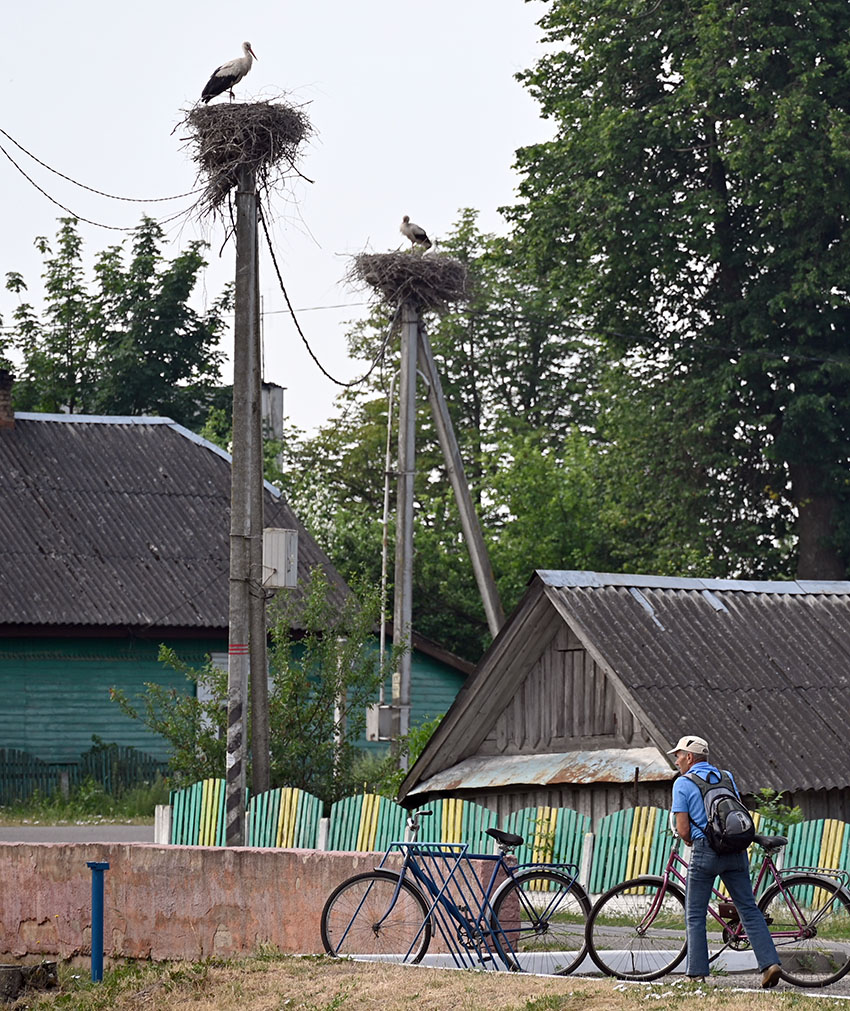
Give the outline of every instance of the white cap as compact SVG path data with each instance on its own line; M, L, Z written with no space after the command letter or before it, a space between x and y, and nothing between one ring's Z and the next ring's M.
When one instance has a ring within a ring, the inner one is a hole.
M708 743L703 738L693 735L686 735L681 737L673 749L667 752L669 754L674 754L679 751L689 752L699 755L707 755L709 751Z

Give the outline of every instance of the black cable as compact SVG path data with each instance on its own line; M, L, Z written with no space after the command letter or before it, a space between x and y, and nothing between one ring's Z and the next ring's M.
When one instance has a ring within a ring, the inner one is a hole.
M111 199L128 202L144 203L165 202L178 199L201 192L200 188L173 196L156 198L133 198L116 195L105 192L82 183L54 168L34 155L4 130L0 127L0 133L10 141L20 150L34 161L54 174L78 187L88 191Z
M349 388L362 384L372 373L379 364L383 358L393 330L400 311L400 306L396 309L378 353L366 373L357 379L347 382L339 381L327 371L316 356L301 328L284 285L282 277L272 245L262 206L258 200L259 219L262 226L266 241L279 284L295 327L312 359L324 376L336 385L345 388Z
M129 233L135 232L139 225L128 226L113 226L84 217L61 203L48 193L31 178L11 156L1 144L0 151L32 186L52 203L75 219L104 229ZM162 225L169 223L187 214L196 204L191 205L193 206L168 217L156 221L157 224Z

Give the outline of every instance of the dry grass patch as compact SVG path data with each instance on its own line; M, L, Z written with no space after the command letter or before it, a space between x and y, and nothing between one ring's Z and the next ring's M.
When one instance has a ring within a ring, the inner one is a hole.
M109 971L102 984L89 984L79 970L62 969L59 991L26 994L12 1007L19 1011L58 1011L63 1008L79 1011L211 1011L489 1011L665 1011L684 1011L697 1006L703 1011L778 1011L812 1008L820 1011L839 1006L839 1001L810 998L796 991L765 993L735 993L727 989L705 989L674 979L647 986L618 984L613 980L573 977L547 978L518 974L444 970L309 957L301 958L270 955L223 963L137 963Z

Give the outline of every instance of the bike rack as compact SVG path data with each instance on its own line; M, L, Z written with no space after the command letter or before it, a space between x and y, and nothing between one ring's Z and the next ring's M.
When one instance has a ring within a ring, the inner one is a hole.
M490 888L494 872L502 861L500 855L470 854L466 843L413 843L393 842L379 865L382 869L393 850L401 851L406 863L415 864L417 872L406 871L406 878L416 884L418 873L427 884L428 889L424 897L431 902L426 917L414 941L414 945L429 919L443 941L456 967L465 968L512 969L510 959L516 955L503 928L495 918L490 900L499 883ZM480 878L472 861L493 865L485 882ZM467 921L470 928L457 920L444 902L457 909Z

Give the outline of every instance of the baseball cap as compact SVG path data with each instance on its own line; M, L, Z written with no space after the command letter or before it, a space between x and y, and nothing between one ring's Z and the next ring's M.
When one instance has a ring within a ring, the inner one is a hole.
M684 751L696 754L708 754L709 749L708 744L705 739L694 735L686 735L681 737L674 748L666 753L673 754L679 751Z

